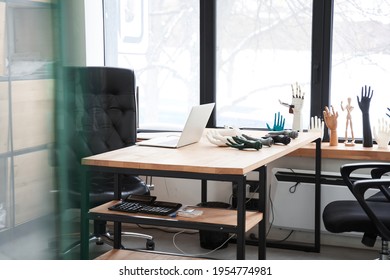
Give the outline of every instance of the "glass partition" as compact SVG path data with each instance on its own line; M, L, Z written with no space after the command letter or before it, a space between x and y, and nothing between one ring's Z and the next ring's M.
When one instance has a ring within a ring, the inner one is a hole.
M51 259L56 258L56 248L52 246L56 235L56 228L55 209L56 195L55 166L52 160L52 152L51 148L55 140L54 135L54 76L53 72L54 52L52 12L53 7L50 1L9 1L0 1L0 259Z

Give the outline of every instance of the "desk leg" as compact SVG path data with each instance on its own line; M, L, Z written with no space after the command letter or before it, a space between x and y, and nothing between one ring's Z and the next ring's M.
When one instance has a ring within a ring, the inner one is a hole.
M246 210L245 208L246 190L245 185L246 187L246 176L242 176L242 179L237 181L237 260L241 260L245 259L245 226L246 228L245 221L245 214Z
M320 252L320 233L321 211L321 140L319 137L316 141L316 145L315 166L315 226L314 247L314 251L316 252Z
M119 200L120 200L122 195L121 192L120 185L122 177L120 174L116 173L114 173L114 199Z
M114 249L120 249L121 247L121 242L122 244L121 237L122 237L121 234L122 233L121 224L120 222L114 222L114 243L113 245Z
M207 201L207 180L201 180L201 203L206 203Z
M268 241L267 244L268 247L288 249L295 250L299 250L309 252L315 252L320 253L320 232L321 210L321 139L319 138L315 140L316 145L315 158L315 205L314 209L315 213L314 230L314 239L313 243L309 245L301 243L301 244L289 242L276 242Z
M114 249L120 249L122 241L121 240L122 229L121 224L120 222L114 222L114 243L113 245ZM116 173L114 175L114 198L118 200L120 200L122 196L121 190L120 188L122 177L120 174Z
M82 167L80 176L81 180L80 184L81 194L80 217L80 258L83 260L89 260L89 222L88 218L89 204L89 186L87 178L87 169L84 167Z
M259 240L258 247L258 259L261 260L265 260L266 258L266 219L267 215L266 211L267 191L267 166L263 166L258 169L259 175L259 186L258 191L259 203L259 207L258 211L263 213L263 218L258 225L258 236Z

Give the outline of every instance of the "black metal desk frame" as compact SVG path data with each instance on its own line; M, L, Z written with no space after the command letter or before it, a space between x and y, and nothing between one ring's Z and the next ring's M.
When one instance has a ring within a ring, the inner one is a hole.
M222 232L227 232L236 234L237 245L236 248L237 259L245 259L245 245L249 243L245 239L245 221L246 179L246 175L232 175L170 171L148 170L110 167L92 166L83 166L81 172L83 189L82 190L81 213L81 254L81 259L89 259L89 219L110 221L114 221L114 249L119 249L121 245L121 223L130 223L181 228L200 230L216 230ZM111 172L115 174L115 195L116 199L120 199L120 190L119 186L120 174L128 174L140 176L149 176L194 179L201 180L201 202L207 202L207 181L229 181L237 185L237 226L230 226L211 224L162 219L152 219L136 217L130 217L123 215L89 213L89 186L86 173L90 170L97 171ZM266 259L266 246L272 247L274 243L266 241L266 227L267 169L266 165L252 171L259 173L259 187L258 191L259 199L259 211L263 213L263 218L258 225L258 240L254 245L258 245L258 259ZM315 140L316 145L315 168L316 173L315 180L315 226L314 247L280 244L276 244L276 247L281 247L289 249L308 250L319 252L320 248L320 203L321 187L320 183L321 169L321 139Z
M314 210L314 239L312 244L300 242L281 242L269 240L266 243L267 247L276 248L296 250L308 252L314 252L319 253L321 244L320 240L321 212L321 139L314 140L316 144L315 159L315 195L314 199L315 203Z
M124 174L164 177L195 179L202 180L202 191L201 198L202 202L207 202L207 181L230 181L237 184L237 227L202 223L198 223L183 221L172 220L161 218L152 219L136 217L130 217L114 213L109 215L92 213L88 213L88 198L87 191L83 196L85 205L82 205L81 252L81 259L88 259L89 252L88 235L88 219L114 221L114 248L119 250L121 242L121 223L130 223L150 225L201 230L210 230L234 233L237 235L237 259L245 259L245 196L246 176L232 175L205 174L184 172L166 171L137 170L129 169L90 166L86 169L99 171L112 172L116 175L116 186L115 193L116 199L120 199L119 181L120 177L119 173ZM265 238L260 238L258 243L259 247L259 259L265 259ZM83 181L87 183L86 177ZM86 174L86 171L82 173Z

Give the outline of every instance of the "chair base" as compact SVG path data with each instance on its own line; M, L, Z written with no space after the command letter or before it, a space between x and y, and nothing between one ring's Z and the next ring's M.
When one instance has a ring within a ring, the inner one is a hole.
M122 236L126 236L129 237L146 239L146 243L145 246L146 250L150 251L155 249L155 243L153 237L149 235L145 234L126 232L122 232ZM110 246L113 247L114 242L112 236L109 232L104 233L106 234L95 235L91 235L89 238L89 242L93 242L94 241L97 245L101 245L105 244ZM80 246L80 242L78 241L70 245L67 249L62 252L62 255L66 255ZM121 249L128 249L122 245L121 244Z
M146 250L154 250L155 248L155 243L153 237L150 235L138 233L128 232L122 232L121 235L123 237L130 237L135 238L146 239L146 247L145 245ZM97 241L96 244L99 245L105 244L109 245L113 247L113 239L112 235L108 232L104 234L99 236ZM121 244L121 249L129 249L122 245ZM97 243L99 242L100 244Z
M379 260L390 260L390 253L388 245L388 241L382 240L382 245L381 250L379 254Z

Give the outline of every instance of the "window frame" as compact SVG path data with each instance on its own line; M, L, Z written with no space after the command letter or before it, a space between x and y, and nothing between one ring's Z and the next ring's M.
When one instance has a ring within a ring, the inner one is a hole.
M331 66L332 38L333 12L334 0L313 0L312 23L312 49L311 47L312 56L310 85L311 91L310 118L315 116L323 118L323 111L325 106L329 106L330 98ZM217 32L216 28L217 6L217 0L199 0L200 10L200 24L199 29L200 39L200 92L199 100L200 104L216 102L216 81L217 77L216 72L216 42ZM208 121L207 127L216 127L216 108ZM329 137L327 129L324 130L324 141L328 141ZM259 130L266 130L265 126Z

